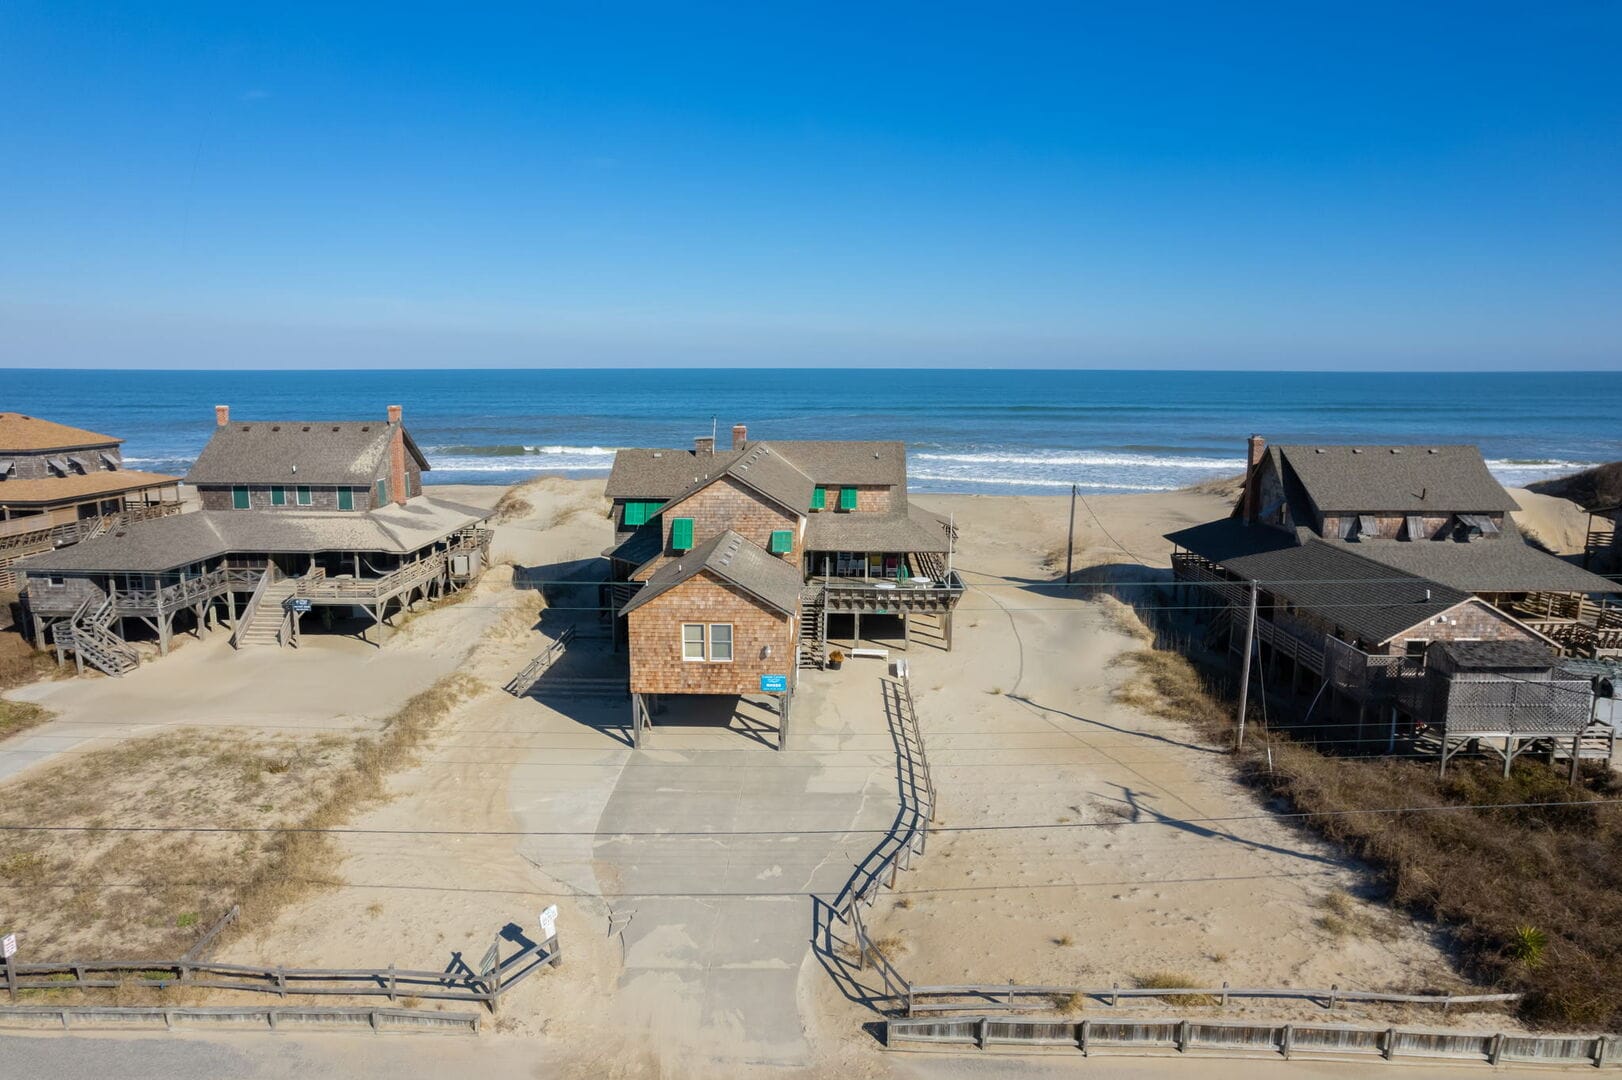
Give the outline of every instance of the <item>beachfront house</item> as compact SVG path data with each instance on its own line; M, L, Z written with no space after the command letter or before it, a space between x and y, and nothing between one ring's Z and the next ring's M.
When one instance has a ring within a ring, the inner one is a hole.
M1622 650L1622 611L1610 605L1616 584L1525 543L1509 513L1519 507L1492 475L1475 446L1269 446L1255 435L1250 439L1246 483L1231 516L1172 533L1174 577L1193 607L1212 611L1205 639L1241 659L1254 594L1253 655L1269 685L1306 697L1320 720L1348 715L1343 743L1393 743L1400 732L1425 738L1445 759L1462 744L1503 746L1506 766L1516 753L1556 738L1565 747L1588 727L1590 701L1581 691L1567 692L1559 678L1528 680L1506 669L1502 677L1518 684L1468 718L1433 708L1420 692L1434 682L1423 677L1438 643L1501 643L1481 656L1509 656L1513 646L1555 656L1603 656ZM1482 682L1478 661L1471 680Z
M151 636L164 654L178 628L199 634L222 623L230 625L233 645L295 644L309 614L317 612L321 626L354 627L364 638L399 611L473 582L487 563L491 532L481 526L490 513L422 494L421 474L429 465L405 428L398 405L388 407L385 420L332 422L233 421L220 405L213 433L186 480L197 488L202 510L128 524L69 548L37 556L20 563L36 644L117 675L138 662L133 642Z
M786 706L800 664L823 666L834 651L829 642L850 641L847 651L909 647L917 630L950 649L952 611L964 587L949 565L953 539L948 521L908 504L905 449L900 442L750 440L745 425L735 426L729 450L716 450L713 437L697 438L692 449L621 449L607 483L617 542L604 552L611 569L603 594L629 651L633 708L640 726L657 700L668 695L776 693Z
M180 512L179 477L125 468L119 438L14 412L0 412L0 591L21 587L14 565L26 557L70 545L131 522Z

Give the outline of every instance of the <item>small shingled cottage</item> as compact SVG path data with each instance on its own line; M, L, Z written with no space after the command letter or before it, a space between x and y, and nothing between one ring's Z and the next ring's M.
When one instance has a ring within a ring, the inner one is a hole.
M1546 654L1602 655L1622 645L1622 612L1608 603L1616 584L1525 543L1510 515L1518 506L1472 446L1267 446L1259 436L1251 437L1245 487L1229 517L1166 535L1174 545L1173 572L1187 607L1212 611L1204 637L1243 665L1249 605L1256 604L1252 654L1265 677L1316 701L1326 692L1331 716L1341 698L1356 704L1355 742L1366 741L1377 716L1391 714L1383 741L1392 744L1405 725L1435 740L1444 762L1461 741L1506 740L1505 762L1529 745L1516 731L1549 737L1546 689L1503 694L1504 707L1491 720L1440 730L1421 718L1442 715L1419 697L1429 684L1422 676L1439 643L1502 643L1503 649L1464 649L1476 657ZM1560 712L1566 727L1555 733L1569 742L1588 721L1584 708Z
M21 586L13 566L25 557L79 542L133 521L179 513L181 509L177 477L131 469L124 465L120 438L13 412L0 412L0 590Z
M132 642L150 634L164 654L177 628L197 633L229 623L232 645L295 644L307 615L318 611L323 625L357 617L362 638L399 611L472 583L487 563L491 532L481 526L491 512L424 495L420 475L430 467L392 405L381 422L231 421L227 407L218 406L214 432L186 479L196 487L202 509L156 520L133 522L91 540L21 562L36 644L118 675L138 662Z
M713 437L698 437L692 449L630 449L618 451L607 485L617 542L603 553L611 565L604 596L629 649L633 708L639 732L653 700L665 694L777 694L786 709L801 664L820 667L829 660L831 639L848 636L851 651L864 647L862 624L903 649L913 641L915 627L949 649L952 611L964 587L950 567L951 523L908 503L905 448L900 442L750 440L745 425L736 425L730 450L716 450Z

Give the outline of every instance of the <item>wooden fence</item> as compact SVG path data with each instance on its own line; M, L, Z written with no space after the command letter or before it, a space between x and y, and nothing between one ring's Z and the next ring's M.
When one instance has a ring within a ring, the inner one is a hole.
M159 1027L170 1030L178 1026L255 1024L275 1029L292 1026L315 1027L366 1027L372 1030L433 1031L479 1033L482 1018L478 1012L458 1013L383 1007L345 1008L269 1006L163 1007L70 1006L26 1006L0 1009L0 1028L36 1028L52 1022L65 1030Z
M1327 989L1264 987L1231 987L1226 981L1219 987L1189 988L1108 987L997 985L906 985L905 1015L911 1017L928 1013L1039 1010L1052 1007L1055 1001L1087 999L1114 1007L1122 1000L1188 998L1197 1003L1226 1007L1233 998L1303 1000L1314 1002L1329 1010L1346 1003L1422 1004L1439 1006L1444 1016L1455 1005L1516 1002L1523 996L1517 993L1471 994L1414 994L1343 990L1336 984Z
M27 963L7 962L3 967L11 1002L30 992L108 989L134 987L161 990L171 987L268 993L285 999L291 995L356 996L385 996L392 1002L404 997L480 1003L496 1012L501 995L544 965L561 965L562 952L555 936L544 942L527 944L508 957L500 957L500 939L489 948L477 972L465 964L441 971L402 969L392 965L385 969L327 969L249 966L189 958L178 960L133 960Z
M901 1004L910 1001L910 984L868 935L862 917L863 906L870 908L883 888L894 886L899 871L911 868L912 858L924 855L929 824L934 815L936 795L908 676L886 684L893 689L893 737L896 743L901 803L896 826L864 859L830 909L853 929L858 971L872 963L881 979L886 997Z
M1070 1047L1085 1055L1134 1054L1157 1050L1184 1053L1212 1052L1224 1056L1328 1057L1385 1060L1425 1060L1458 1063L1604 1066L1622 1064L1622 1035L1541 1035L1323 1023L1283 1023L1174 1019L1071 1019L974 1016L947 1018L896 1018L886 1022L886 1046L905 1049L930 1045L1021 1048Z

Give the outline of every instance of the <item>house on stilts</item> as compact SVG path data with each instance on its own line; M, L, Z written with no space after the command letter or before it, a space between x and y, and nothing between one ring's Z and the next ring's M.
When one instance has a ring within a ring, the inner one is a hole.
M312 613L325 625L343 623L370 640L400 611L473 583L487 563L492 532L483 526L491 512L424 495L420 474L430 466L404 425L399 406L389 406L386 421L233 421L226 406L218 406L214 433L186 478L202 505L195 511L122 525L82 542L19 563L35 644L117 676L139 662L135 641L150 639L166 654L174 633L229 626L234 647L296 644Z
M675 699L699 695L771 695L785 732L800 667L822 668L837 650L853 654L909 647L920 638L950 650L953 610L965 588L950 564L954 538L948 521L908 503L905 448L900 442L751 440L742 424L733 427L731 449L717 450L713 436L697 438L692 449L630 449L618 451L607 485L617 542L603 553L611 564L603 602L629 655L634 738L639 742L654 715Z
M21 582L15 567L22 559L98 536L114 528L182 511L178 477L125 468L119 438L14 412L0 412L0 591L20 590Z
M1260 676L1264 694L1296 707L1297 717L1343 748L1392 751L1400 745L1449 759L1464 750L1496 753L1507 769L1516 756L1534 750L1579 757L1612 754L1616 731L1595 721L1595 678L1576 661L1622 654L1622 609L1613 604L1618 584L1525 543L1510 515L1518 506L1472 446L1270 446L1252 436L1245 487L1229 517L1168 534L1180 604L1205 613L1204 642Z

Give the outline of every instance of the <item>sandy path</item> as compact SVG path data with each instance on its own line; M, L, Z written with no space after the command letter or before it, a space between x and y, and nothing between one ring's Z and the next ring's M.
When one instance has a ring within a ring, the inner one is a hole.
M1226 759L1183 726L1117 703L1111 693L1130 673L1115 658L1139 644L1113 624L1104 606L1031 583L1052 578L1040 565L1068 510L1061 500L948 499L963 533L958 565L973 586L959 606L956 651L918 650L912 661L913 681L946 826L917 870L901 880L896 900L880 901L875 933L900 938L900 970L917 983L1133 984L1138 976L1166 971L1211 984L1387 988L1460 983L1428 931L1345 894L1363 890L1366 878L1325 845L1270 818L1233 777ZM1115 540L1088 533L1087 561L1108 561L1116 543L1151 557L1147 525L1107 520ZM1330 896L1350 905L1352 933L1325 929ZM1231 1014L1288 1015L1284 1002L1231 1007ZM854 1011L825 993L823 1003L841 1016ZM992 827L996 831L950 832L952 826ZM1201 818L1252 818L1208 825Z

